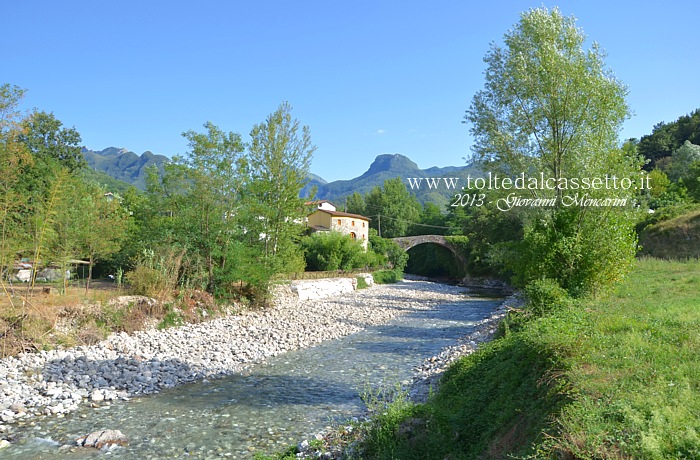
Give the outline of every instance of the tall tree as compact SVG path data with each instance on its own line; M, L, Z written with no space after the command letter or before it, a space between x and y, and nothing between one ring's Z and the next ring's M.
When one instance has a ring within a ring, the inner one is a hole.
M192 269L199 264L205 271L204 287L213 293L217 290L222 273L230 263L228 249L233 241L242 210L240 200L242 181L242 170L245 164L244 151L245 147L239 133L225 132L211 122L204 124L205 132L188 131L182 134L188 140L190 149L186 157L175 157L172 162L165 165L165 173L161 179L154 170L149 171L148 190L149 202L139 207L139 217L142 221L141 232L150 250L164 245L176 246L187 252L190 257L200 259L191 264ZM198 277L193 273L186 273L186 278L193 279Z
M302 222L305 215L304 198L300 197L301 190L308 182L310 162L316 148L312 143L308 126L301 126L299 121L291 116L292 107L285 101L262 123L254 126L250 133L251 141L248 150L248 181L246 192L251 218L247 224L253 244L262 244L265 258L270 260L275 257L282 256L275 264L286 265L291 260L300 261L292 241L298 238L303 230Z
M34 111L23 123L24 132L21 138L33 155L37 158L43 160L54 159L72 172L84 166L86 163L80 147L81 137L76 128L65 128L60 120L50 113Z
M586 37L576 25L574 17L564 17L558 9L537 8L523 13L520 20L504 37L505 46L492 45L484 60L487 64L484 89L476 93L465 117L475 138L474 157L492 170L511 177L521 173L552 178L555 184L563 184L565 180L610 176L636 178L641 164L636 155L627 155L618 146L618 133L629 112L625 99L627 89L605 64L603 50L595 43L585 50ZM520 265L517 270L523 283L535 277L555 278L572 293L585 293L607 284L620 277L631 264L636 248L629 208L566 206L562 199L569 192L566 186L553 188L541 187L525 190L531 197L555 199L555 207L521 209L525 238L516 258ZM591 195L602 198L631 197L628 189L585 190Z
M345 207L346 212L360 215L364 215L366 211L366 204L364 198L359 192L355 192L346 198Z
M28 242L26 234L26 220L21 217L22 210L27 206L27 196L20 191L18 186L21 182L21 172L26 166L31 164L31 158L24 144L20 142L19 137L21 130L21 116L18 110L18 106L24 94L24 90L4 83L0 88L0 272L5 273ZM4 288L4 277L0 277L0 282Z
M372 219L370 227L380 231L381 236L387 238L406 236L414 223L418 222L421 210L421 206L415 197L410 194L401 178L397 178L385 180L382 187L375 187L365 196L366 212Z

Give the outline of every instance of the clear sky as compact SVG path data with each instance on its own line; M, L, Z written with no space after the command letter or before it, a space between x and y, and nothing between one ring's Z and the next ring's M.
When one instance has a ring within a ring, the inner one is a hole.
M305 1L301 0L241 1L95 1L4 1L0 2L0 83L11 83L27 90L23 108L50 111L67 126L78 129L86 147L97 150L112 146L167 155L184 154L188 148L180 133L192 129L201 131L206 120L247 137L250 129L286 100L294 107L293 115L309 127L316 149L311 170L327 180L350 179L364 172L378 153L402 153L422 167L461 165L470 153L471 137L462 119L474 93L483 87L483 58L491 41L501 42L504 33L518 21L520 12L537 6L559 7L565 15L575 15L582 30L608 52L607 64L630 89L628 102L636 115L623 126L622 138L643 136L659 121L671 121L700 107L698 32L699 3L694 0L674 1L455 1Z

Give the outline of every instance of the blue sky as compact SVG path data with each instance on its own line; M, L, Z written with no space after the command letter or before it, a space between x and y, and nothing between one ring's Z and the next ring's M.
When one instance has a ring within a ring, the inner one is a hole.
M565 15L575 15L582 30L608 52L607 64L630 89L628 102L636 115L623 126L622 138L639 137L650 132L655 123L672 120L700 107L700 96L697 21L700 5L694 1L660 2L563 1L559 2L497 1L245 1L24 1L2 2L0 81L27 89L23 108L45 110L80 132L85 146L97 150L116 145L140 153L147 150L170 156L188 151L182 132L201 129L206 120L245 136L283 101L291 102L294 116L309 127L316 149L311 170L327 180L350 179L364 172L378 153L402 153L422 167L461 165L470 153L471 137L462 120L473 94L483 87L483 58L491 41L500 42L504 33L516 23L521 12L536 6L559 7Z

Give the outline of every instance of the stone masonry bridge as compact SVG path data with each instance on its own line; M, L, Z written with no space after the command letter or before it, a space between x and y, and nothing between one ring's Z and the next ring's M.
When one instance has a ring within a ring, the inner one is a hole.
M410 250L412 248L421 244L436 244L444 247L450 250L455 257L466 267L467 266L467 262L456 246L452 245L446 238L445 236L439 235L417 235L419 236L402 237L392 238L400 247L406 251Z

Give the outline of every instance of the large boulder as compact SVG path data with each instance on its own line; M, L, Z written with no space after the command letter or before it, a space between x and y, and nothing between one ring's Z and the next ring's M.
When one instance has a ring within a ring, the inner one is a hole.
M126 437L120 430L100 430L91 433L78 439L76 442L77 446L90 447L100 449L105 448L109 448L113 446L125 446L129 443Z

